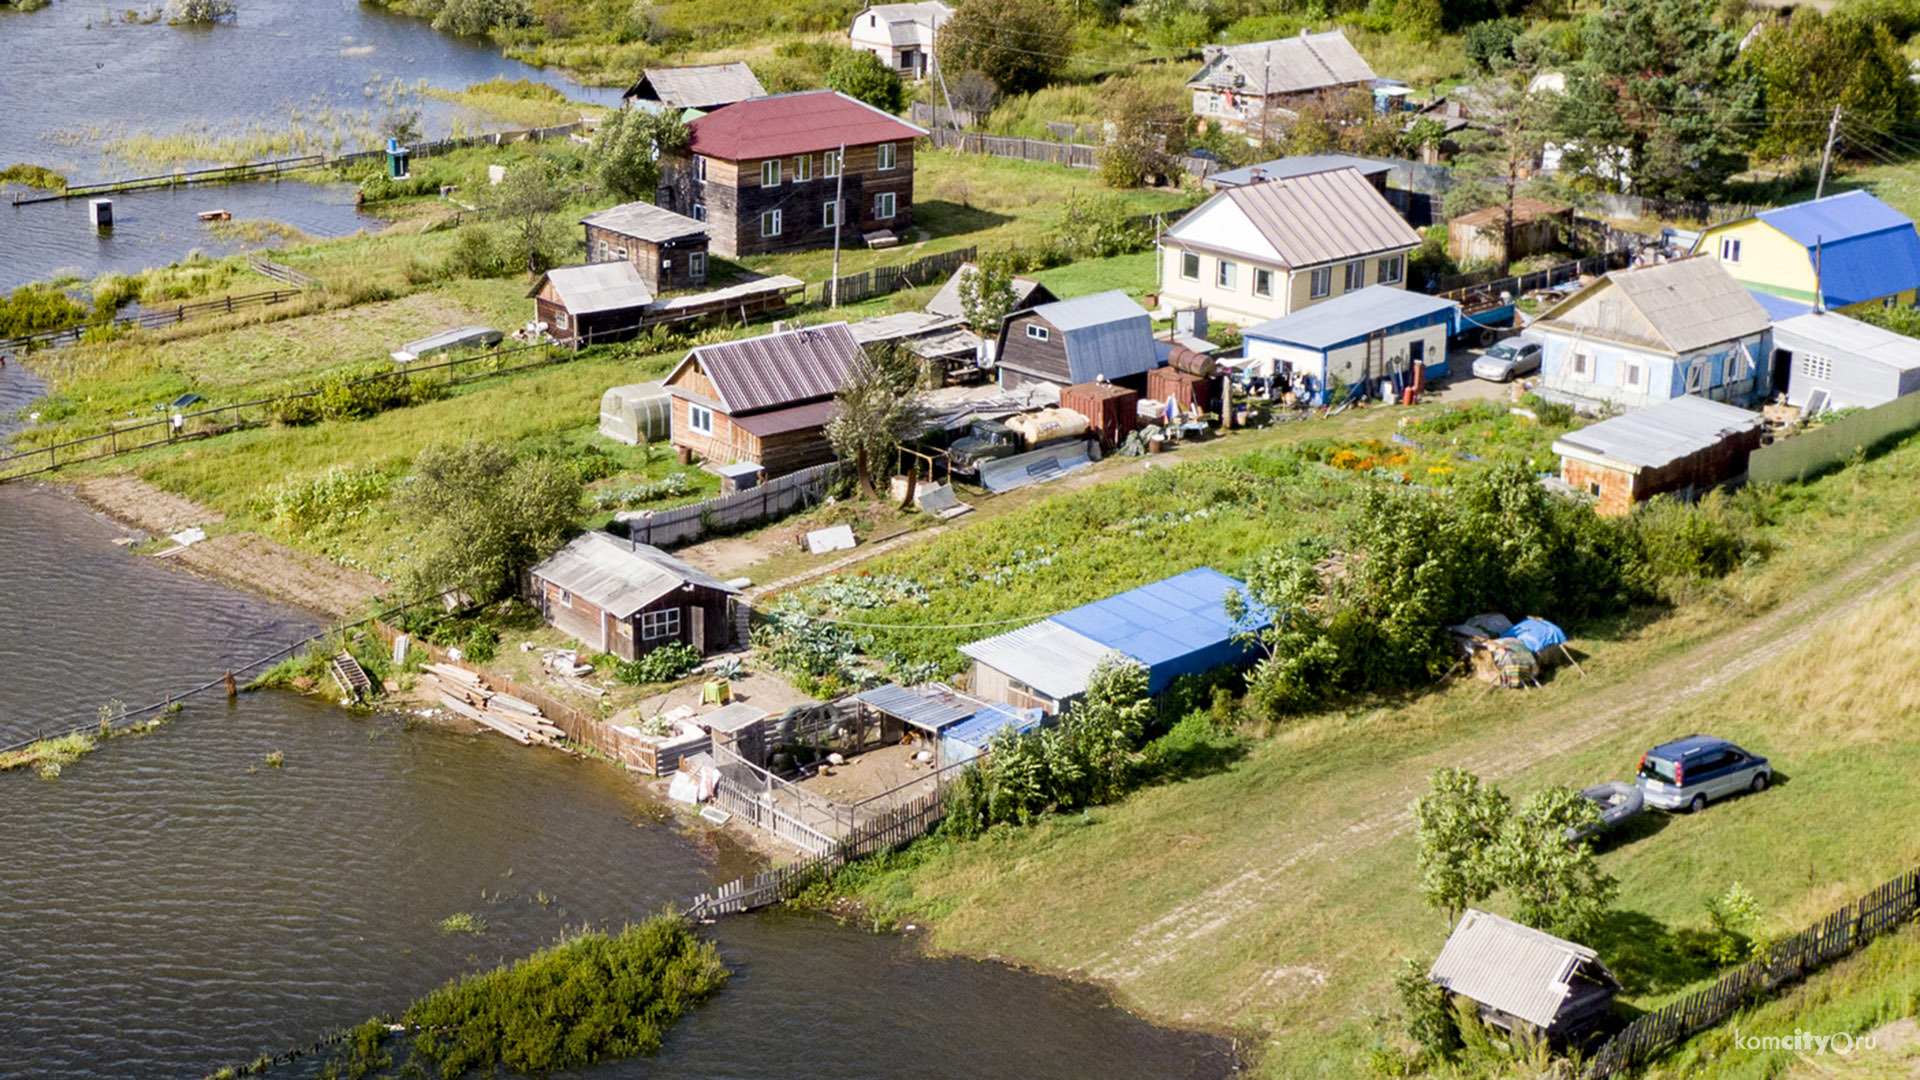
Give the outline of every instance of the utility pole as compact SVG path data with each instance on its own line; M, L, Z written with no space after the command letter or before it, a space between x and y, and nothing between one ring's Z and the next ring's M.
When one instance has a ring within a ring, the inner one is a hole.
M1841 106L1836 103L1824 149L1820 174L1816 189L1816 200L1823 196L1824 186L1841 117Z
M939 63L937 50L940 30L936 20L933 26L928 53L932 81L937 84L947 109L948 126L957 130L959 128L948 89L944 77L944 71Z
M1263 152L1269 139L1270 88L1270 78L1272 54L1272 47L1270 43L1266 50L1263 72L1260 111L1260 141Z
M842 142L836 156L836 196L834 204L834 240L832 274L830 286L830 308L838 308L838 295L841 243L841 236L843 227L844 207L843 199L845 163L844 159L845 145Z

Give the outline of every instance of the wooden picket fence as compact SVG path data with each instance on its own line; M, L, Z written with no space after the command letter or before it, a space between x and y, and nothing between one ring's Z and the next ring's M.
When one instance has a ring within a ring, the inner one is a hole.
M617 519L626 526L632 539L659 547L691 542L711 531L733 527L780 515L822 496L839 467L836 463L825 463L768 480L752 488L669 509L624 513Z
M842 304L853 303L878 295L885 295L902 288L927 285L942 281L965 263L975 261L977 257L977 247L970 247L926 256L905 264L879 267L838 278L838 293L834 292L835 279L829 279L815 287L818 292L809 298L824 305L833 299Z
M1773 944L1764 955L1723 976L1716 984L1636 1019L1596 1051L1583 1074L1587 1080L1603 1080L1629 1071L1657 1052L1715 1024L1785 984L1862 947L1920 913L1920 869L1914 869L1847 904L1799 934Z
M948 148L1006 159L1036 161L1087 169L1096 168L1097 150L1092 146L1008 136L998 136L934 127L927 136L935 147Z

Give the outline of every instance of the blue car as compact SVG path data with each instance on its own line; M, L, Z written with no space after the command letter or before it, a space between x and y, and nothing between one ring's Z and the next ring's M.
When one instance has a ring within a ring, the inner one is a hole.
M1773 771L1766 758L1749 752L1726 740L1697 734L1652 748L1641 757L1637 778L1646 805L1663 809L1699 812L1711 800L1742 791L1760 792L1768 786Z

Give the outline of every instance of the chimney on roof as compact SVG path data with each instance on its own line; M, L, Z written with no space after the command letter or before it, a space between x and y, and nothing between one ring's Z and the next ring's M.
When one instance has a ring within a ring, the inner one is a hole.
M1225 51L1225 46L1214 44L1206 44L1202 46L1203 62L1212 62Z

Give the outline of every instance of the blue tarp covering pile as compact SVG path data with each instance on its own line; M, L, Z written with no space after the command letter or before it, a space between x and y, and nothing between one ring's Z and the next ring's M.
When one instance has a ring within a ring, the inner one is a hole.
M1552 646L1563 644L1569 639L1558 626L1542 619L1530 617L1513 626L1503 637L1516 639L1531 652L1539 654Z

